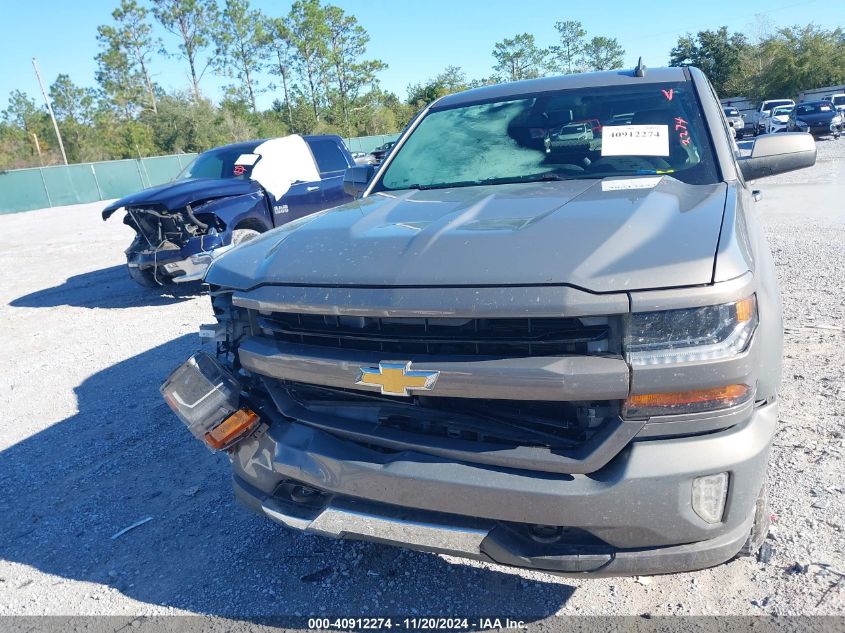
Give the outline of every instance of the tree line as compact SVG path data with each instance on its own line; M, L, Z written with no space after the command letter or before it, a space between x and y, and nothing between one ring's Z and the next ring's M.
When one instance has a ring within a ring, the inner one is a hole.
M110 23L97 27L96 88L77 85L66 72L58 75L48 89L70 163L200 151L233 141L298 133L336 133L347 136L391 133L403 128L419 108L445 94L481 85L557 74L621 68L625 52L615 37L588 34L579 21L556 21L556 41L540 45L531 33L520 33L493 44L490 76L470 79L459 66L449 66L438 75L408 86L404 98L382 89L377 76L388 64L367 54L370 35L353 14L319 0L297 0L286 15L271 16L251 7L249 0L128 0L120 0ZM682 36L670 53L671 65L697 64L709 75L720 95L741 95L754 97L793 96L803 89L845 82L845 38L841 29L825 30L811 25L758 34L753 42L745 33L730 33L726 27ZM61 163L47 110L22 90L13 90L0 117L0 170ZM167 92L155 82L155 69L164 62L182 64L188 81L182 90ZM221 100L215 104L202 91L209 72L227 80ZM266 92L274 97L269 109L259 109L257 99ZM156 34L169 32L172 44L167 44Z
M483 84L534 77L555 72L621 67L624 52L615 40L601 36L588 41L582 28L570 29L571 22L558 23L561 42L545 48L536 45L533 34L521 33L494 44L492 74L469 81L461 69L453 66L425 82L409 86L405 99L380 88L377 74L388 66L384 61L367 56L370 35L353 14L319 0L297 0L286 15L271 16L251 7L249 0L131 0L120 0L110 23L97 27L96 88L79 85L66 73L59 74L48 89L70 163L197 151L239 140L297 133L336 133L347 136L391 133L402 129L420 107L443 93ZM55 164L61 162L47 110L26 92L14 90L0 116L0 169ZM155 81L155 68L163 62L183 64L188 81L182 90L166 92ZM227 80L222 98L215 104L202 91L209 72ZM267 92L275 97L270 108L260 110L258 97ZM165 43L157 34L169 33L171 43Z
M727 27L681 36L670 54L670 65L693 65L702 69L709 77L719 95L723 97L745 96L757 101L774 98L795 98L803 90L845 84L845 32L842 28L824 29L812 24L774 29L766 23L758 21L756 33L730 32Z

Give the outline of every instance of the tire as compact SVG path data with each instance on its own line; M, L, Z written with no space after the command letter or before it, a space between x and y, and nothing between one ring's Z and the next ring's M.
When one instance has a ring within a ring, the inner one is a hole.
M149 288L157 288L164 285L157 282L152 269L142 269L127 266L130 278L142 287Z
M764 542L769 530L771 519L768 504L768 482L764 481L756 502L753 524L747 539L738 553L738 557L754 556L758 551Z
M232 244L236 247L241 244L249 241L260 235L260 232L252 229L234 229L232 232Z

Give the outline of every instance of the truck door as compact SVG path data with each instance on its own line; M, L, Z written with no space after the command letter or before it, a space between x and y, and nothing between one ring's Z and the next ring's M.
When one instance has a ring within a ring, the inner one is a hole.
M273 206L273 222L276 227L293 220L315 212L324 208L322 201L322 185L321 181L304 182L300 181L291 185L289 189Z
M345 171L350 165L344 153L338 145L338 141L329 138L325 139L309 139L309 144L314 155L322 180L322 200L323 208L331 208L352 200L352 197L345 193L343 186L343 178Z

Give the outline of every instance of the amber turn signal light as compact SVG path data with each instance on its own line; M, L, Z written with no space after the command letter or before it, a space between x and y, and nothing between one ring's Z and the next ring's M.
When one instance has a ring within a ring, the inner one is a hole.
M219 450L229 445L237 439L253 429L259 421L259 417L256 413L249 409L244 408L238 410L205 435L205 441L213 450Z
M641 394L632 395L624 403L624 418L639 418L657 415L665 415L689 413L727 408L747 401L753 392L748 385L740 384L734 384L725 386L699 390L663 393Z
M735 305L737 322L744 323L749 321L755 316L755 296L751 296L739 301Z

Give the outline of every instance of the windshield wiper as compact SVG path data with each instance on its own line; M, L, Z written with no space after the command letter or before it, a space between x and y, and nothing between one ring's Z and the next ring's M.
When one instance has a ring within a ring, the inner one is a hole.
M455 187L460 187L473 186L481 184L481 181L475 180L470 181L461 181L450 183L437 183L424 185L416 183L409 185L404 185L404 189L422 190L443 189Z
M553 172L546 172L546 173L527 176L517 179L513 179L513 182L531 182L554 181L564 181L581 179L586 178L590 178L590 176L584 176L580 174L577 176L567 176Z
M501 177L475 180L459 181L447 183L421 184L417 183L403 186L402 189L417 190L446 189L451 188L476 186L548 181L560 181L573 180L585 178L596 178L593 176L588 176L580 174L577 176L569 176L563 175L553 172L546 172L542 174L534 174L526 176L521 176Z
M595 179L600 177L579 172L578 175L565 175L554 172L546 172L541 174L533 174L525 176L517 176L491 179L480 181L479 184L504 184L521 183L561 181L588 179Z

